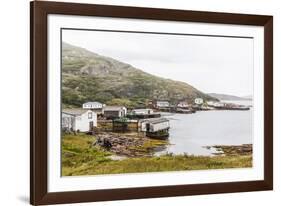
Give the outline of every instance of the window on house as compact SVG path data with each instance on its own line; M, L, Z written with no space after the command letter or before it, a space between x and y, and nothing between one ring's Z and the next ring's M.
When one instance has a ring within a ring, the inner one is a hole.
M88 119L92 119L93 114L91 113L93 112L89 112L88 115Z

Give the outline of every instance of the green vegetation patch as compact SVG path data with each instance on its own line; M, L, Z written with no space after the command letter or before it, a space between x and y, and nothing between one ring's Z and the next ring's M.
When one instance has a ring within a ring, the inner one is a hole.
M139 69L122 62L120 62L109 57L102 56L78 47L77 47L64 43L62 45L62 102L65 107L81 107L81 104L88 101L97 101L111 105L123 105L131 109L137 107L143 107L147 106L149 101L155 99L163 99L168 100L172 103L176 103L183 100L192 101L199 96L205 100L218 100L200 91L186 83L163 78L146 73Z
M83 134L78 134L80 135L63 135L62 140L62 162L63 172L64 174L64 169L69 168L78 168L86 164L88 165L97 164L101 162L109 161L111 159L107 157L111 155L111 153L110 152L101 150L93 147L91 146L93 141L95 140L95 137Z
M166 154L161 156L143 157L134 157L117 160L111 159L112 153L102 149L103 148L92 147L92 143L96 137L83 134L79 134L77 135L64 135L62 141L62 172L63 176L91 175L108 174L131 173L156 172L167 171L198 170L215 169L238 168L252 167L252 155L215 156L211 157L205 156L181 155ZM157 146L163 145L162 140L151 140L143 145L142 147L136 147L131 149L138 149L142 151L148 151Z

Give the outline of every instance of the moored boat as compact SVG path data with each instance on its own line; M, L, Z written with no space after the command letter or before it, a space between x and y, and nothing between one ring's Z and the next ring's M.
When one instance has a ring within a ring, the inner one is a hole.
M169 135L168 128L167 130L163 130L155 132L146 132L146 136L150 138L164 140L168 139Z

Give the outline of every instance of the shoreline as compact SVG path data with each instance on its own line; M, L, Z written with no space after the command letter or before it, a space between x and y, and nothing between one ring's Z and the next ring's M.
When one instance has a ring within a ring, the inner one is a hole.
M139 132L113 133L115 132L101 132L94 135L97 139L93 142L92 146L109 151L113 153L118 156L137 157L153 156L155 152L163 150L170 144L168 140L162 140L149 138ZM108 143L108 147L104 144Z
M216 149L217 152L212 154L216 155L223 155L227 156L240 155L251 155L253 150L252 148L252 144L243 144L239 145L217 145L211 146Z
M168 171L175 171L190 170L238 168L252 167L252 154L243 154L239 153L228 155L222 155L206 156L182 154L178 155L169 153L158 156L154 156L151 152L152 150L159 146L159 144L163 146L164 142L150 142L150 140L145 140L145 144L133 148L132 145L128 145L128 149L134 151L138 155L123 155L122 153L116 154L108 149L92 144L97 141L97 137L91 135L80 134L76 135L63 135L62 154L62 172L63 176L82 175L116 174L123 173L153 172ZM226 151L238 146L213 145L218 148L221 148ZM127 152L129 150L123 150Z

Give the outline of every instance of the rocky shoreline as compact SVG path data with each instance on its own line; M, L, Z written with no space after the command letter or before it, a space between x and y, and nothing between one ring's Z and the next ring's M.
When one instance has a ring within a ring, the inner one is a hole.
M148 138L141 133L134 132L128 133L101 132L100 132L94 136L96 136L96 140L92 143L92 147L97 147L100 149L111 152L113 155L113 159L121 159L129 157L148 157L153 156L157 152L165 150L168 145L169 145L169 141L165 140L159 140ZM221 145L205 146L204 148L208 149L212 149L216 150L212 154L216 156L224 156L247 155L252 155L252 144L243 144L241 145Z
M121 133L106 132L102 133L95 134L96 138L92 145L94 147L98 147L108 151L114 153L115 155L127 157L137 157L152 156L155 152L160 150L160 151L165 149L168 144L168 141L162 140L157 140L148 138L141 134L132 132L133 133Z
M251 155L253 150L252 148L252 144L244 144L240 145L215 145L208 148L213 148L217 151L216 152L212 154L216 155L223 155L227 156L242 155Z
M62 141L62 175L65 176L90 175L109 174L134 173L169 171L198 170L236 168L248 168L252 167L252 155L231 155L196 156L185 154L180 155L172 154L155 155L155 150L169 145L169 142L143 138L136 133L131 133L119 134L111 133L107 135L101 133L97 133L94 135L88 135L79 133L81 134L64 134ZM109 138L112 145L109 149L105 147L101 144L101 138ZM229 146L224 147L225 152L228 152ZM244 145L242 151L246 152L245 148L250 147ZM240 147L235 146L236 150ZM134 145L138 143L138 147Z

